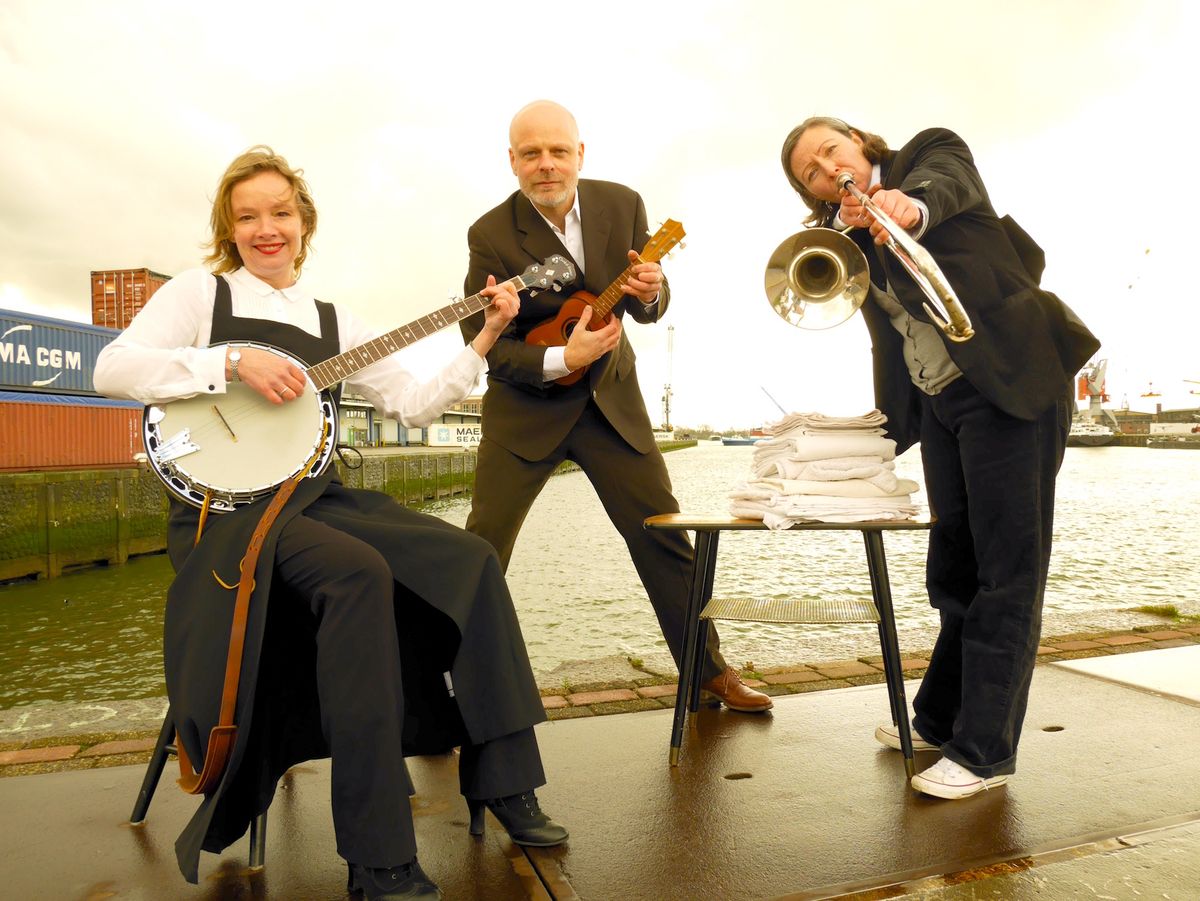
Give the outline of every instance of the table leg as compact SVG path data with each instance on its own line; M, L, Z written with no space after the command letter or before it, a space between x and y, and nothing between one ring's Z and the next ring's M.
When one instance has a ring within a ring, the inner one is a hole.
M700 670L698 659L697 646L700 639L700 613L706 601L711 597L712 577L715 567L718 533L710 531L697 531L690 589L684 624L684 639L680 663L680 670L672 728L669 760L670 766L677 766L687 713L693 704L698 704L698 690L694 690L693 684L699 678Z
M915 773L915 764L899 648L889 580L881 532L863 530L874 601L880 617L879 628L885 673L894 720L900 740L904 757L906 774L910 779Z

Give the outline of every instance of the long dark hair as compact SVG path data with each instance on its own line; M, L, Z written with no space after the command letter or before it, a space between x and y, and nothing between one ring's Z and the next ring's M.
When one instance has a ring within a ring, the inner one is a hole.
M867 160L873 164L881 163L888 153L887 144L881 136L852 127L842 120L834 117L814 116L805 120L791 131L785 139L781 154L781 162L789 183L812 212L804 221L806 225L822 225L832 220L840 204L818 199L796 178L790 167L790 157L803 134L810 128L816 126L825 126L849 138L856 135L863 141L862 150Z

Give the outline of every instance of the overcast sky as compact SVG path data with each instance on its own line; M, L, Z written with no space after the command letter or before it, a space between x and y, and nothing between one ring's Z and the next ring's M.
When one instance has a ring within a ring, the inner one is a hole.
M872 407L868 337L860 317L832 332L801 332L773 316L763 294L763 269L772 249L800 227L805 210L784 179L777 157L785 133L809 114L836 114L899 145L928 125L951 127L971 144L997 210L1013 214L1048 252L1044 286L1066 299L1101 338L1113 403L1145 410L1198 405L1200 313L1189 261L1195 258L1195 85L1200 84L1198 4L1163 0L853 3L749 2L369 5L303 2L278 5L0 0L0 307L88 321L90 270L147 267L170 275L199 264L212 191L227 162L249 145L266 142L305 170L320 210L320 229L303 279L317 296L351 306L379 329L392 329L445 304L466 273L466 227L516 188L506 157L508 120L528 100L549 96L574 110L587 148L583 176L627 182L644 196L652 222L678 218L688 232L687 246L666 262L673 303L660 325L628 325L651 418L660 420L662 385L672 383L672 423L746 428L778 416L764 388L789 409L855 414ZM410 367L427 374L461 344L455 329L406 351ZM1151 383L1163 398L1141 398Z

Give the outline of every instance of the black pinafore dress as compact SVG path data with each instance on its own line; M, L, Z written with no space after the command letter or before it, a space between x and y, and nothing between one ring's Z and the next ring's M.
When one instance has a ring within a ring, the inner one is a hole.
M394 576L396 593L406 593L397 621L404 685L404 753L437 753L463 743L479 744L529 728L546 719L511 599L496 554L485 541L439 519L406 509L386 494L341 486L332 466L324 475L303 480L278 516L261 550L250 607L236 715L237 739L222 781L202 802L176 843L177 860L186 879L196 882L200 850L219 852L242 836L256 816L268 808L278 779L292 764L328 756L317 699L314 624L298 613L305 605L271 603L274 552L280 529L299 512L367 542L385 557ZM214 572L230 583L238 579L238 565L268 499L229 513L209 516L201 542L194 546L198 511L174 501L169 518L168 549L177 575L169 591L164 626L164 662L171 718L193 761L202 762L211 728L217 723L235 592L219 585ZM287 323L233 316L229 284L219 275L210 342L250 341L277 346L310 365L340 353L334 306L317 301L323 335L317 337ZM448 696L443 673L451 673L455 697Z

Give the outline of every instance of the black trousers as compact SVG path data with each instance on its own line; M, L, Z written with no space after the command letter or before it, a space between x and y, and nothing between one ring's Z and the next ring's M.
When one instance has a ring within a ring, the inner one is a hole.
M295 597L305 599L316 622L317 684L323 730L332 758L332 806L338 854L363 866L390 867L410 861L417 852L409 799L410 787L401 740L405 712L396 621L403 628L405 611L396 607L396 597L420 604L419 600L395 589L392 574L384 558L371 545L316 520L299 515L281 530L276 553L276 574ZM463 747L460 759L460 786L469 798L503 797L540 786L546 781L532 727L481 745Z
M647 530L642 525L650 515L679 511L662 454L656 449L643 455L629 446L591 401L563 442L545 459L528 462L485 437L479 446L472 508L465 528L493 544L506 571L517 535L535 499L559 464L568 459L578 464L587 476L617 531L622 536L657 617L663 635L678 666L681 661L684 629L694 549L683 532ZM703 679L707 681L725 669L716 629L710 627ZM600 557L596 556L591 565L602 565Z
M1015 419L992 405L963 377L935 396L923 396L921 447L930 505L938 520L931 531L927 565L927 587L931 603L940 613L941 627L927 672L914 701L914 728L927 740L942 745L942 754L984 778L1013 772L1040 635L1042 607L1052 544L1055 480L1063 458L1072 405L1066 385L1062 399L1032 422Z

